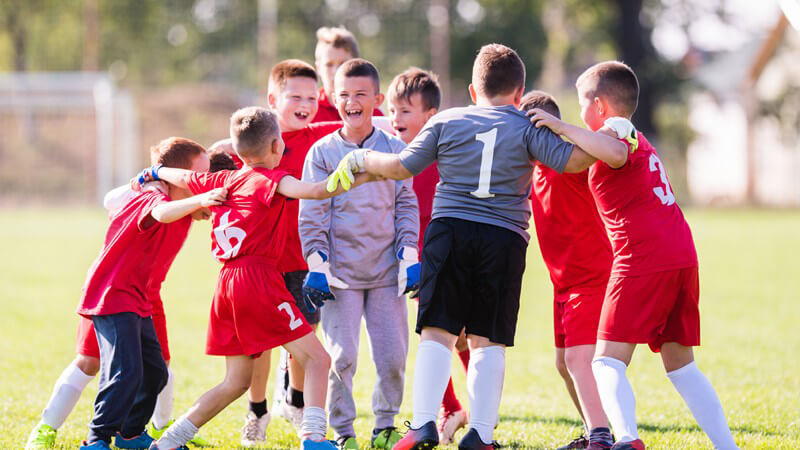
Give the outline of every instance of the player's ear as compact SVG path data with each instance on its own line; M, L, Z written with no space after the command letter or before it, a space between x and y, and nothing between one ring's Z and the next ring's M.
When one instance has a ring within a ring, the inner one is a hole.
M267 98L268 106L275 111L277 103L277 99L274 93L274 92L269 91L271 92L268 92Z
M598 97L594 97L593 99L593 103L597 111L600 116L604 115L607 109L607 107L606 103L603 98Z
M473 103L477 103L477 96L475 88L473 84L471 83L470 83L468 88L470 96L471 99Z
M375 107L378 107L382 105L385 99L385 95L382 93L378 92L376 96L376 103Z
M521 102L522 97L524 94L524 90L525 88L523 84L516 92L515 91L513 102L515 106L519 109L519 106Z
M438 110L437 108L430 108L429 110L425 112L425 118L426 122L439 111Z

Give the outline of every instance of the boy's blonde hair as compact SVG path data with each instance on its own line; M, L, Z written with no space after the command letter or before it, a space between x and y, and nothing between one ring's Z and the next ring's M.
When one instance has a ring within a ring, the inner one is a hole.
M482 46L473 64L472 82L477 92L491 98L500 95L510 94L525 86L526 70L521 59L514 50L504 45L495 43Z
M627 65L619 61L604 61L591 66L579 76L576 82L576 87L583 92L585 96L592 98L601 96L607 99L615 108L621 114L632 116L638 105L639 85L638 80L633 70Z
M410 98L414 93L419 93L421 97L423 109L427 111L440 108L441 92L437 77L434 73L415 67L411 67L394 78L388 89L388 93L389 99L393 102L400 100L410 103Z
M269 92L275 92L284 88L288 80L292 78L301 77L312 79L316 82L318 81L317 73L313 66L299 59L288 59L278 63L271 69L269 80Z
M206 153L205 148L198 143L187 138L175 137L171 137L163 140L150 148L151 163L156 164L161 164L166 167L186 169L190 169L193 161L196 156Z
M231 116L230 123L230 134L235 151L243 158L257 158L262 156L280 132L277 116L271 111L261 107L252 106L240 109Z
M353 59L359 57L359 50L357 41L354 35L347 29L340 25L339 27L322 27L318 29L316 33L317 39L317 46L324 44L330 45L335 48L343 49L352 55Z

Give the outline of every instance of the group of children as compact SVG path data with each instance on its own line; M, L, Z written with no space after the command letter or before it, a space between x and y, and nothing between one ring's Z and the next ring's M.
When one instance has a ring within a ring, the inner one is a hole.
M636 108L639 85L631 68L614 60L590 67L576 82L582 118L589 130L562 122L555 99L541 91L524 94L525 68L515 51L499 44L484 45L476 56L469 92L475 105L439 111L441 93L434 74L413 67L397 76L388 87L388 118L378 117L384 99L376 66L358 57L356 39L343 28L320 29L315 68L297 59L277 63L269 76L268 108L244 107L231 116L230 137L206 149L189 139L169 138L152 148L153 164L127 186L109 193L110 226L101 252L90 270L81 297L78 357L63 373L26 447L53 447L55 434L93 375L101 373L94 414L83 449L124 448L174 449L207 444L197 430L246 391L250 400L241 440L246 447L264 444L270 416L265 395L272 347L283 347L273 407L296 426L304 449L359 448L353 423L357 415L352 388L357 362L361 320L365 319L371 356L377 375L372 400L374 427L369 441L373 448L422 449L453 442L457 430L467 426L459 449L493 449L505 368L505 347L513 345L532 213L541 250L553 283L556 363L586 428L585 435L560 448L644 449L636 428L634 394L624 374L636 343L645 343L661 354L667 374L716 448L736 448L716 393L693 361L692 346L699 345L698 269L691 233L676 202L657 152L629 121ZM224 381L203 394L184 415L172 422L173 375L167 368L169 350L159 288L194 219L212 218L212 254L222 265L210 312L206 353L227 358ZM397 431L394 422L403 399L408 341L406 294L419 300L416 328L421 337L413 368L413 416L406 434ZM467 415L454 393L449 373L455 347L466 370L470 410ZM326 440L328 422L335 441ZM319 322L323 343L314 333Z

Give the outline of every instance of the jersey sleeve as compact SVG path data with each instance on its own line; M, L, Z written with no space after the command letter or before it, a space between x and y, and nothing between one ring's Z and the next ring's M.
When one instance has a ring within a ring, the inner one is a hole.
M255 197L260 202L267 206L269 206L276 194L278 186L282 178L290 174L284 170L273 170L263 176L268 180L259 186L255 193Z
M191 174L187 183L188 188L194 195L206 192L219 187L224 187L230 176L237 172L228 170L223 170L214 173L202 172L195 172Z
M136 214L136 220L137 228L139 232L149 231L163 224L152 218L151 214L154 208L160 204L169 202L170 200L166 195L159 191L145 191L139 196L139 200L128 204L132 206L138 205L138 210Z
M529 155L534 159L551 168L562 174L573 149L574 145L564 140L546 127L537 128L529 124L525 134L525 139Z
M399 154L401 164L410 172L414 175L418 175L420 173L437 159L438 143L441 126L436 123L429 122L410 144L403 150Z

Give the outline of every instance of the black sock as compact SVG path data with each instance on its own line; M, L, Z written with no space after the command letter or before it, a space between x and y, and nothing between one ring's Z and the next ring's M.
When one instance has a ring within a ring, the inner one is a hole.
M292 406L299 408L303 408L304 404L303 391L294 388L290 386L289 387L286 392L286 402Z
M613 444L613 440L611 432L609 428L597 427L590 430L589 438L590 442L596 442L611 445Z
M260 402L249 402L249 410L253 412L258 418L260 418L267 414L268 410L267 409L267 403L266 399Z

